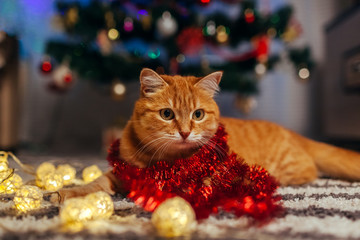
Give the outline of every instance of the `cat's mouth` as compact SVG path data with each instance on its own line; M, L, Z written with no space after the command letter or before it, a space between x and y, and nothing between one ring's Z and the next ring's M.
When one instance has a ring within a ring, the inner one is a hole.
M158 157L162 159L173 160L181 158L187 158L191 156L197 152L200 148L199 144L197 142L188 140L179 140L177 141L173 141L169 144L167 145L166 150L166 151L161 153L162 155Z
M191 151L195 151L199 149L200 147L198 143L186 140L182 140L182 141L177 142L173 144L173 148L180 151L187 151L185 150Z
M171 159L183 158L187 158L191 156L197 152L200 148L199 145L194 142L186 141L178 141L180 142L175 142L169 147L168 156Z

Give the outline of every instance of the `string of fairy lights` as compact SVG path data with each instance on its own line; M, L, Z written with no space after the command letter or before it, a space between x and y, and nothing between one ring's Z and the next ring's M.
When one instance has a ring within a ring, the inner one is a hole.
M95 165L86 167L82 172L82 179L76 179L76 169L68 164L63 164L56 166L49 162L42 162L36 169L29 165L23 164L15 155L10 152L0 151L0 197L4 197L12 199L13 203L12 208L20 215L30 214L43 208L47 207L51 203L44 204L44 197L48 195L56 198L60 197L56 191L67 186L77 186L90 183L100 177L104 173ZM60 206L59 216L61 225L59 230L63 232L78 232L88 228L90 223L98 221L103 225L106 220L110 221L115 212L113 200L110 195L102 191L100 191L81 197L67 199ZM166 237L176 237L188 234L196 228L196 221L195 214L190 204L180 197L174 197L163 202L153 214L151 221L159 236ZM9 159L12 158L26 173L34 175L35 180L24 183L20 175L16 173L17 169L9 168Z
M56 166L49 162L45 162L41 164L34 171L32 166L28 166L21 163L17 158L17 157L10 152L0 151L0 193L11 194L15 193L17 189L23 185L23 181L21 177L16 172L15 174L15 169L9 168L9 164L8 160L9 156L13 159L17 161L23 170L30 174L35 176L34 182L36 186L45 190L50 191L56 191L64 187L76 183L81 184L85 184L91 182L97 178L102 175L102 171L100 170L98 166L94 165L84 168L82 172L82 180L78 180L74 177L76 177L76 169L68 164L64 164Z

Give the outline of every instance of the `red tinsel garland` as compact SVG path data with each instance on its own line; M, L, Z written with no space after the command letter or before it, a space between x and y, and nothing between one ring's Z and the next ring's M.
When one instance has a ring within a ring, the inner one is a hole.
M129 193L127 197L148 211L154 211L163 201L176 195L181 197L188 201L192 206L196 214L197 219L207 218L210 214L217 213L219 209L233 213L237 216L247 215L252 217L256 220L266 220L278 213L282 208L279 202L280 197L274 195L277 185L276 181L268 173L265 169L257 166L249 166L240 159L234 154L228 155L227 135L223 126L219 126L217 131L211 142L216 143L216 146L210 145L201 148L198 153L187 159L178 159L172 162L160 161L149 167L145 168L139 168L131 165L119 158L119 140L117 140L111 145L107 159L113 168L113 173L122 181L125 188ZM216 154L215 148L224 149L224 155L220 155Z

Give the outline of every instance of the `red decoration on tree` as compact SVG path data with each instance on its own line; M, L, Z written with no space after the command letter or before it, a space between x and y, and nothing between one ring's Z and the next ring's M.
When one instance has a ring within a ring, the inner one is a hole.
M199 0L200 4L203 5L208 5L210 2L210 0Z
M111 145L107 159L113 168L113 172L123 183L125 190L129 192L128 197L148 211L154 211L163 201L176 195L182 197L190 203L194 210L198 219L202 219L206 218L211 214L217 213L219 209L230 212L238 216L246 215L262 221L267 220L280 212L282 208L279 202L280 197L274 195L277 185L273 177L271 177L265 169L257 166L249 166L246 164L234 154L228 155L227 135L223 126L219 126L216 135L210 140L214 144L202 147L199 151L191 157L186 159L178 159L172 162L160 161L149 167L145 168L138 168L127 163L122 159L119 158L119 140L117 140ZM224 153L220 154L215 151L215 149L224 149Z
M259 62L266 62L268 58L269 50L269 39L265 34L264 36L258 37L256 38L254 42L256 47L256 57Z
M64 78L64 82L68 84L72 82L73 78L71 73L69 73L65 75Z
M61 64L61 65L54 69L54 72L52 76L52 81L48 83L48 88L53 91L59 93L64 93L70 89L73 85L74 81L74 77L72 72L69 67L65 64Z
M43 73L50 73L52 70L52 65L50 61L43 61L41 64L40 68Z
M176 41L179 48L182 53L189 55L194 55L198 54L205 42L205 40L201 28L190 27L185 29L179 34L179 35Z
M255 21L255 17L254 12L252 9L246 9L244 13L245 21L248 23L253 23Z

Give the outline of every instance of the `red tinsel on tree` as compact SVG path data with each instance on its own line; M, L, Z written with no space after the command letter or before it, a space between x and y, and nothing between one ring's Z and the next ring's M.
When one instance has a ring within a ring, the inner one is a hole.
M217 145L208 145L201 148L198 153L187 159L178 159L172 162L160 161L149 167L145 168L139 168L131 165L119 158L119 145L120 141L116 140L111 146L109 150L108 161L113 168L113 172L123 183L124 188L129 192L128 197L148 211L154 211L164 200L176 196L180 196L189 202L195 211L197 219L202 219L207 218L210 214L217 213L219 209L230 212L239 217L245 215L253 217L256 220L267 220L279 212L282 208L279 202L280 197L274 195L277 187L276 181L268 173L265 169L257 166L249 166L240 159L234 154L228 155L227 135L223 126L219 126L215 136L210 140ZM224 150L223 154L216 153L215 148Z

